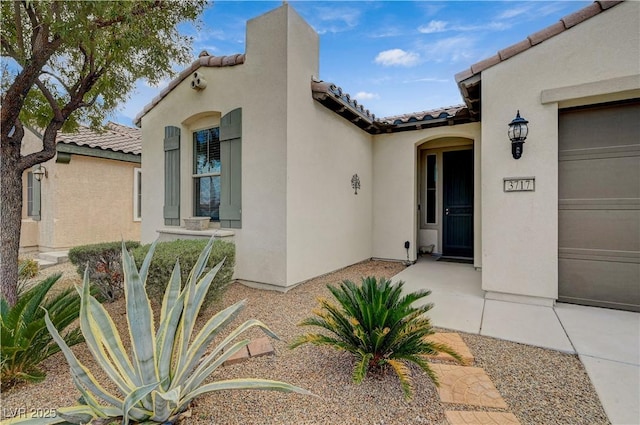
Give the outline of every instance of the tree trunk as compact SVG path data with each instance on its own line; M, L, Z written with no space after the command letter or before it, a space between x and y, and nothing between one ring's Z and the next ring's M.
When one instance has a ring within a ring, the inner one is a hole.
M19 150L17 159L10 149L2 149L1 157L0 190L1 199L0 206L0 215L2 222L0 228L0 287L2 295L10 305L15 305L17 298L18 266L18 256L22 218L22 172L16 164L19 159Z

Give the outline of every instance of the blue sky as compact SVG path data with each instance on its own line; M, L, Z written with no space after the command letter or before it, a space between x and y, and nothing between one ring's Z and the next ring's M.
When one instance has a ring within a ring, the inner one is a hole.
M370 111L380 117L420 111L463 103L453 77L456 73L539 30L556 22L562 17L586 6L592 1L566 1L290 1L289 4L320 34L320 78L335 83L356 98ZM188 25L181 29L194 37L194 58L204 48L212 55L227 55L245 52L245 33L246 21L280 6L282 1L225 1L217 0L204 12L202 29L197 32ZM143 82L138 83L138 89L120 109L115 121L131 126L133 118L169 81L153 88Z

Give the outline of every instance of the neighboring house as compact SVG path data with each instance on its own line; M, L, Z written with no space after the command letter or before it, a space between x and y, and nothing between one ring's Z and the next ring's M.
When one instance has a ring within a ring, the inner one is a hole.
M465 105L378 119L335 85L318 80L318 34L287 4L247 23L246 54L214 58L204 52L135 118L143 133L143 170L147 183L143 192L142 241L215 234L234 238L237 248L236 278L245 283L285 290L308 279L369 258L416 260L420 247L443 256L471 259L482 274L482 286L487 298L551 305L558 300L639 311L640 305L640 2L597 2L456 75ZM514 159L507 129L518 110L529 122L529 133L521 159ZM214 230L195 232L181 227L184 219L194 216L210 216Z
M60 251L78 245L121 240L140 240L141 140L140 130L109 122L103 133L97 133L85 127L80 127L77 133L70 134L60 133L57 138L56 157L24 173L23 212L20 246L21 251ZM23 154L42 150L42 139L36 131L26 130L23 142ZM40 166L46 171L39 182L35 177Z

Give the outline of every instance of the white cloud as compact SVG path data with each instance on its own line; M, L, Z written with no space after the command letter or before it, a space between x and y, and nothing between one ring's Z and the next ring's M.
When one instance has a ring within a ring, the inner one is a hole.
M314 28L319 34L343 32L351 29L357 26L359 22L361 11L355 8L349 7L336 7L332 5L331 7L322 7L324 6L315 7L313 13Z
M497 18L498 19L508 19L513 18L528 12L531 8L530 4L524 6L517 7L510 9L508 9L501 13Z
M362 91L359 92L354 95L354 98L360 101L376 99L379 99L380 97L377 93L373 93Z
M442 39L435 42L430 42L423 45L421 51L422 56L428 61L437 62L448 62L452 63L462 61L469 61L475 59L478 55L476 48L476 39L472 37L462 36L455 36Z
M390 50L382 51L375 57L375 62L384 66L404 66L408 67L416 65L418 62L420 57L419 54L412 52L408 52L401 49L392 49Z
M417 31L423 34L428 34L442 32L447 31L447 22L443 21L431 20L427 26L420 26Z

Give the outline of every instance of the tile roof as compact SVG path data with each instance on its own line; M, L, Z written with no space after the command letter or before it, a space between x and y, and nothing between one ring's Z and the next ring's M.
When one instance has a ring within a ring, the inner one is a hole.
M460 82L482 72L483 70L487 69L555 36L592 17L599 14L604 11L623 2L621 1L601 1L599 0L584 8L562 18L559 22L528 36L526 39L501 50L494 55L470 66L470 68L455 75L456 82Z
M180 72L177 77L172 80L157 96L153 98L151 102L145 106L141 112L135 117L134 122L135 126L140 126L142 117L152 109L178 85L186 78L200 67L224 67L240 65L245 62L245 54L238 54L226 56L212 56L205 50L199 54L198 59L194 61L191 65Z
M512 45L501 50L494 55L490 57L473 64L467 69L455 75L455 79L472 116L476 119L480 119L480 74L485 70L504 61L537 45L623 2L624 1L606 1L598 0L593 3L579 10L560 19L560 21L548 27L529 35L526 39Z
M111 122L106 125L105 131L99 133L81 125L76 133L60 133L57 138L58 143L74 144L80 146L87 146L93 148L118 152L129 153L137 155L141 154L142 141L141 136L141 132L138 128L133 128Z
M375 134L404 131L469 122L471 118L468 109L465 105L459 105L431 110L386 117L379 119L355 99L333 83L315 80L311 80L312 95L315 100L371 134Z

